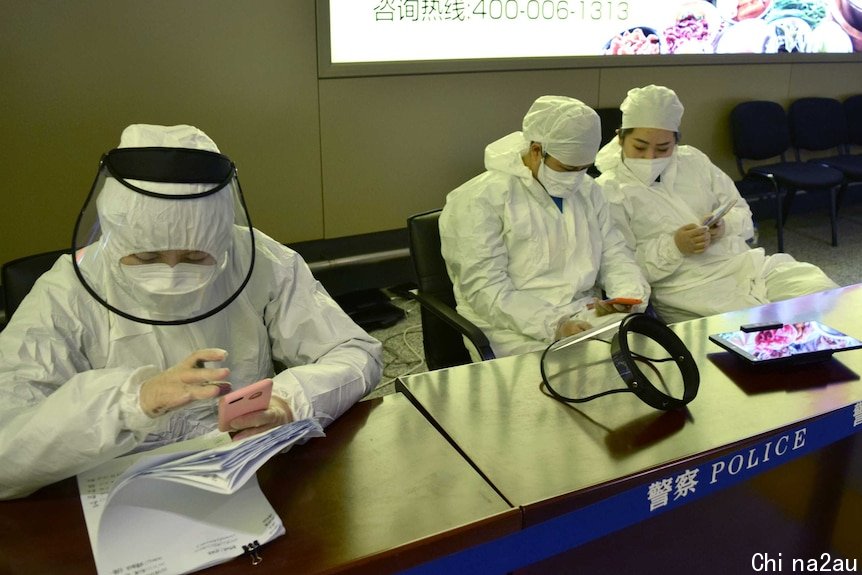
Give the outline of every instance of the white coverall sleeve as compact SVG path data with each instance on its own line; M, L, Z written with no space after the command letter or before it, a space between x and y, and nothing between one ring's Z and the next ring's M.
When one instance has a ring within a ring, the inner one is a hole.
M441 250L450 274L459 285L461 294L473 311L495 328L513 331L540 341L552 341L557 321L563 316L563 312L547 302L515 287L508 270L509 258L504 236L504 226L499 210L485 197L472 195L447 204L440 218Z
M266 307L264 319L272 345L273 359L288 368L274 376L274 393L286 400L290 406L295 420L314 416L325 427L378 385L382 369L382 345L354 322L325 291L299 255L295 254L280 261L287 276L278 296Z
M644 271L647 280L651 283L661 280L675 273L683 262L685 256L676 245L673 233L665 233L641 241L635 251L637 261Z
M138 388L143 381L158 372L153 366L134 369L92 369L83 351L92 341L99 326L75 316L67 306L60 304L62 295L45 287L47 283L40 280L18 309L11 321L0 335L0 488L0 499L24 496L43 486L71 476L134 449L160 421L146 416L138 403Z
M602 254L600 266L600 282L608 297L628 297L642 299L644 308L651 292L649 284L644 276L640 267L635 260L634 252L626 240L625 233L631 234L627 222L624 228L619 225L613 216L614 211L602 192L598 191L592 195L594 212L599 224L602 235Z
M629 200L620 188L620 184L616 179L603 179L603 189L611 207L612 219L623 236L626 246L634 253L636 261L642 271L645 278L649 285L674 273L682 263L684 257L675 244L673 234L659 233L654 236L638 242L632 230L631 219L638 216L632 213L633 209Z

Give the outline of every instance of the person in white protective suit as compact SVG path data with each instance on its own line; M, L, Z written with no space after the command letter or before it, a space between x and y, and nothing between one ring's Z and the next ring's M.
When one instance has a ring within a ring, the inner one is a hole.
M651 85L630 90L621 106L622 124L617 137L603 147L597 156L596 167L602 172L598 179L611 205L615 219L651 285L655 310L664 321L673 322L735 310L837 287L817 266L797 261L785 252L768 256L762 248L750 249L745 240L753 236L752 215L748 205L738 192L733 181L696 148L678 144L683 106L675 93L667 87ZM707 227L710 215L731 204L732 208L722 217Z
M204 434L217 428L217 396L270 376L274 381L270 408L231 420L235 440L295 420L314 417L325 427L375 386L381 373L381 346L341 310L315 279L299 255L250 226L233 165L203 132L191 126L138 125L124 129L119 147L104 156L99 173L76 228L75 257L64 256L37 281L0 336L0 498L22 497L45 485L76 474L117 456ZM284 368L276 374L274 363Z
M600 145L600 121L595 111L576 99L557 96L538 97L523 120L523 131L511 133L485 147L485 171L448 194L439 222L442 254L453 283L458 312L486 333L496 357L540 350L555 340L619 320L632 309L632 305L604 304L598 300L602 287L608 297L622 297L642 300L634 309L645 309L650 290L620 232L613 226L606 201L597 184L586 173Z

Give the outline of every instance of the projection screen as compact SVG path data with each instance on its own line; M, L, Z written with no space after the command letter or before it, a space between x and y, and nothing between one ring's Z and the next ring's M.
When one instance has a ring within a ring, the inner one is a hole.
M318 0L319 69L321 77L483 70L522 69L549 67L731 63L744 62L837 61L862 61L862 0L393 0Z

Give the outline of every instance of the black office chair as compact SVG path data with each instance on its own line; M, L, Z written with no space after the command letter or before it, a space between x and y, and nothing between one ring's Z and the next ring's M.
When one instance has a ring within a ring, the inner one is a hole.
M846 98L843 103L843 107L848 127L848 134L849 152L853 151L853 146L862 147L862 94L858 94Z
M791 138L796 154L796 160L802 160L802 152L827 152L829 155L808 158L809 162L820 164L839 170L844 175L845 181L837 197L836 209L840 208L844 194L849 186L862 182L862 155L849 155L849 130L844 108L841 102L833 98L817 97L799 98L791 103L788 114L791 128Z
M790 130L786 112L777 102L757 100L740 103L733 108L730 117L734 153L739 171L744 181L762 179L769 183L776 202L776 209L778 240L778 250L783 252L783 230L794 195L801 190L812 192L827 191L830 196L831 241L833 246L837 245L836 195L844 183L844 175L836 169L812 163L788 160L786 154L791 147ZM772 162L745 167L745 161L767 161Z
M609 107L607 108L597 108L596 111L600 118L601 122L601 145L603 146L616 136L616 130L619 129L622 123L622 111L617 107Z
M2 283L4 295L4 306L7 323L23 299L27 295L38 278L45 272L49 270L61 255L71 252L67 249L47 252L26 256L13 260L4 263L0 269L0 279Z
M423 341L427 367L431 370L454 366L472 362L464 342L464 336L473 344L482 360L494 359L494 355L487 338L481 330L456 312L453 288L440 249L440 237L438 223L441 209L415 214L407 219L408 241L417 281L418 288L412 295L420 304Z

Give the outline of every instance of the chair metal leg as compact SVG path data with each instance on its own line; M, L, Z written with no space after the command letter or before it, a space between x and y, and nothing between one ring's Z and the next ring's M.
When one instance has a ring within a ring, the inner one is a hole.
M783 220L786 221L789 216L789 213L797 190L793 189L788 189L786 192L786 200L783 207Z
M832 188L830 191L830 217L832 237L832 246L835 247L838 245L837 234L837 196L838 192L836 188Z
M777 190L775 194L776 198L776 218L777 234L778 252L784 252L784 239L783 235L784 229L782 201L782 194L780 190Z

